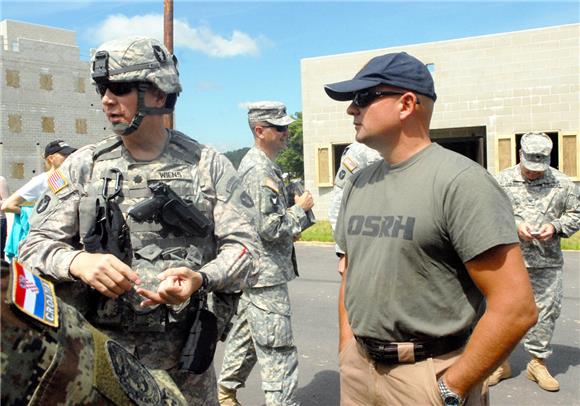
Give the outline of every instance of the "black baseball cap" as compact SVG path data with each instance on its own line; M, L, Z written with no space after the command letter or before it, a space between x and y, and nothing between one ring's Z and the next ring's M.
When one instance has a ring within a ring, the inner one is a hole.
M373 58L357 73L353 79L336 83L325 85L325 90L329 97L338 101L345 101L352 100L356 92L366 89L372 88L379 85L387 85L415 92L428 97L435 101L437 97L435 92L433 79L427 67L418 59L404 52L391 53L379 56Z
M77 150L72 147L62 140L55 140L47 144L45 148L44 157L45 158L55 153L59 153L63 155L67 156L71 154Z

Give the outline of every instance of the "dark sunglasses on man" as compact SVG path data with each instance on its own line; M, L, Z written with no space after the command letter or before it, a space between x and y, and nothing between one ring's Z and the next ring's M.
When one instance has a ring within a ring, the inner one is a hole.
M361 91L355 93L352 101L355 106L362 108L366 107L378 98L385 96L400 95L407 93L408 92L394 91L381 91L370 89L365 90ZM420 101L417 97L417 104L420 104Z
M132 90L137 88L140 82L106 82L104 83L100 83L95 85L96 91L102 98L105 94L108 88L115 96L123 96L131 92Z
M277 125L262 125L262 127L275 129L275 131L280 132L280 133L288 131L288 125L283 126Z

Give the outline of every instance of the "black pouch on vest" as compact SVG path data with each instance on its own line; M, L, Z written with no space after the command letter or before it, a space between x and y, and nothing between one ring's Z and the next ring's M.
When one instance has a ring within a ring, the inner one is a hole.
M197 311L186 342L182 350L178 366L180 370L190 371L195 374L200 374L206 371L212 363L217 343L217 319L215 315L205 307L201 307Z

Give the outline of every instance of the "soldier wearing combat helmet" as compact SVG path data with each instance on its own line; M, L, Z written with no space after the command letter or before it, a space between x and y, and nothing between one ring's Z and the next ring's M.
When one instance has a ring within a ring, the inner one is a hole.
M254 266L259 250L255 229L253 201L242 189L234 168L224 156L177 131L164 128L162 114L172 111L181 88L175 59L160 42L148 38L135 37L104 43L92 57L92 77L102 102L102 108L115 134L99 143L82 148L60 169L59 176L46 192L32 217L30 235L21 245L22 260L29 270L47 275L59 282L73 282L72 287L87 287L97 298L84 294L73 298L75 305L86 310L89 321L130 350L148 367L166 370L177 383L190 404L217 404L216 382L210 356L203 370L186 368L180 358L184 354L190 330L201 335L201 342L208 342L210 355L212 337L216 336L215 316L208 314L206 297L209 292L234 292L254 283L256 275Z

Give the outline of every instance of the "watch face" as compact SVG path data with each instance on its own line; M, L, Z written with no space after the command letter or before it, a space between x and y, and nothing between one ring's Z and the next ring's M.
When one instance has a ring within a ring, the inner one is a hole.
M444 399L444 402L445 406L458 406L460 405L460 401L456 396L450 395L446 395Z

